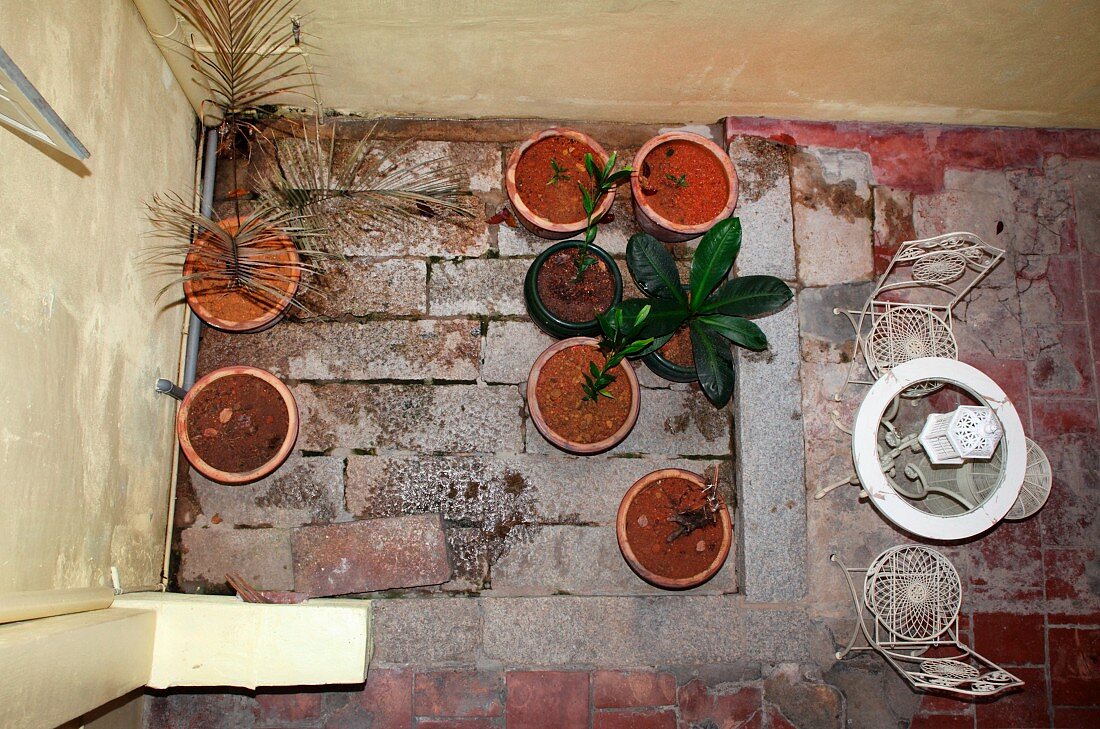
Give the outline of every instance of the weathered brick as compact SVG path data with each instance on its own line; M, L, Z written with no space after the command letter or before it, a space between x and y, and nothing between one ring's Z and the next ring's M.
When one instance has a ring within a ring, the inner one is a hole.
M862 152L825 149L808 149L793 155L791 162L793 215L799 279L806 285L815 286L871 279L873 273L871 214L872 208L870 186L873 182L869 158Z
M344 510L344 463L342 458L320 457L303 458L292 455L273 475L251 484L241 485L226 485L209 481L192 469L190 475L191 482L204 514L212 519L216 516L224 525L290 527L335 520Z
M759 137L739 136L730 141L729 152L738 176L739 188L738 204L734 214L740 219L743 232L743 242L737 262L738 275L772 275L790 281L796 279L789 160L790 148Z
M425 452L517 452L522 449L520 416L522 403L516 387L364 385L338 383L326 385L300 384L293 389L303 418L298 447L306 451L324 451L335 448L420 451Z
M607 708L656 707L676 704L676 680L672 674L649 671L596 671L592 675L594 708Z
M529 672L509 672L506 679L507 685L506 720L508 725L533 729L558 729L562 727L581 727L587 725L589 713L589 674L584 672L533 671Z
M421 717L494 717L503 715L503 676L500 672L484 671L454 670L419 673L415 676L413 701L414 714Z
M292 590L294 583L292 567L290 531L281 529L235 529L223 527L192 527L181 532L182 545L179 578L183 590L191 592L207 592L212 587L220 592L225 590L225 573L237 572L256 589L277 590Z
M506 595L551 595L565 593L575 595L643 595L666 594L661 589L651 586L635 574L622 557L614 529L606 527L555 525L535 528L529 540L511 547L494 565L492 571L492 593ZM717 594L737 592L736 557L733 550L718 574L705 584L691 590L686 594Z
M344 261L331 264L326 275L312 281L317 290L302 293L299 298L306 311L291 308L287 314L293 319L334 318L345 316L360 317L375 314L414 315L427 313L427 265L425 261L413 259L376 259L351 256Z
M495 527L510 521L551 524L613 524L622 495L639 477L661 468L678 467L701 473L715 462L658 458L579 457L529 454L510 456L349 456L347 471L347 509L362 519L428 511L439 512L447 520ZM724 473L730 474L727 462Z
M759 726L759 718L755 724L750 723L753 718L759 716L763 709L761 691L756 687L725 686L709 689L700 679L694 679L679 689L679 702L682 719L700 725L711 724L715 726Z
M469 259L457 262L447 261L432 264L429 293L429 311L434 316L477 315L504 316L524 315L526 311L523 296L523 280L530 265L530 261L502 259Z
M440 584L450 579L452 572L441 522L437 515L412 515L399 517L297 528L292 533L295 590L315 596L341 595L397 588Z
M202 350L204 369L213 365L246 363L269 370L277 376L290 379L323 380L475 380L478 373L481 341L479 322L467 320L442 321L438 320L397 321L285 323L258 334L244 336L211 331L206 334Z
M642 392L642 401L637 423L625 441L611 450L610 454L661 454L667 456L724 456L730 453L731 407L715 409L700 391L693 389L689 391L647 389ZM527 423L526 448L529 453L556 453L560 452L543 438L532 423Z
M677 724L675 711L670 710L662 711L601 711L593 714L593 729L675 729Z
M327 691L324 702L331 708L323 723L324 729L361 729L365 727L378 727L382 729L396 729L413 726L412 703L412 691L413 671L408 670L381 668L372 665L363 686L352 691Z

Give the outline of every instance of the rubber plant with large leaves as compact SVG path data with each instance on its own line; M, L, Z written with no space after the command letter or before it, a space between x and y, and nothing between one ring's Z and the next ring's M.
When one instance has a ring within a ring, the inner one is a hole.
M740 250L742 237L739 218L731 218L720 222L703 236L692 259L688 285L683 285L674 259L659 241L645 233L636 234L629 241L627 251L628 268L638 287L649 298L625 300L621 305L628 317L650 305L644 335L655 339L643 354L661 348L681 326L688 326L699 384L707 397L716 407L723 407L732 397L735 376L731 344L757 351L767 349L768 341L762 330L749 318L771 313L785 305L793 296L791 289L778 278L766 275L728 276Z

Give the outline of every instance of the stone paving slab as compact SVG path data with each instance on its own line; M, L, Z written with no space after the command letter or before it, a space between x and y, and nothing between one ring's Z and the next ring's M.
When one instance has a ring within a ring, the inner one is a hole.
M791 193L799 280L807 286L819 286L858 280L870 280L873 275L871 186L873 182L869 157L865 153L848 150L809 148L796 153L791 160Z
M620 187L615 201L610 211L613 221L601 223L595 243L613 256L625 255L627 243L632 235L638 232L639 228L633 214L629 192L626 187ZM503 257L532 257L537 255L555 242L535 236L517 223L517 228L502 224L497 228L497 243L499 254ZM582 233L577 235L578 239L583 237Z
M482 387L471 385L432 386L422 385L364 385L341 383L317 385L303 383L292 388L303 418L297 448L309 452L323 452L332 449L437 452L520 452L522 448L522 402L517 388L508 386Z
M500 316L524 316L526 312L523 296L523 280L531 262L522 260L494 259L470 259L462 261L444 261L431 266L429 290L429 311L434 316L456 316L477 315Z
M731 141L728 150L738 176L739 194L735 215L740 219L743 233L742 248L736 263L738 275L772 275L788 281L796 280L795 262L788 254L793 244L794 232L791 201L790 162L791 148L757 137L738 136Z
M186 592L207 592L211 586L225 590L226 572L237 572L257 590L294 590L294 576L292 564L290 531L283 529L234 529L224 525L209 527L192 527L181 532L181 559L178 577L182 589Z
M472 218L450 216L443 218L399 218L384 226L375 226L365 229L347 225L333 232L334 245L338 252L348 257L369 256L408 256L453 258L483 256L493 244L493 232L487 226L484 205L475 198L469 198L466 203L477 212Z
M700 391L648 389L643 391L641 408L637 423L624 442L608 452L612 454L659 454L667 456L727 456L730 452L731 410L729 406L720 410L713 407ZM526 450L530 453L556 453L560 452L541 436L529 419L526 430Z
M372 624L374 631L374 650L371 665L420 665L475 664L479 659L482 629L482 617L480 603L476 598L461 599L445 597L434 598L378 599L372 600Z
M233 334L208 330L204 337L200 362L202 371L227 364L248 364L269 370L278 377L299 380L422 380L473 381L477 378L481 352L480 324L474 320L426 320L415 321L399 320L353 322L283 323L264 332L248 335Z
M417 259L379 259L359 257L349 257L344 261L332 264L327 275L313 281L318 290L301 293L300 300L308 311L304 312L292 307L288 312L289 319L306 320L318 318L360 317L379 314L400 315L422 315L427 313L427 263Z
M854 352L855 333L852 325L845 314L834 314L834 309L860 311L874 288L872 281L803 289L799 294L798 308L801 339L801 356L805 361L820 362L849 362Z
M535 529L529 540L513 547L492 566L492 596L503 595L656 595L668 593L645 582L633 572L622 557L613 523L605 526L546 526ZM733 593L737 591L736 550L732 550L722 570L707 583L683 594L714 594Z
M510 665L586 665L615 667L720 663L760 660L771 662L801 662L809 656L807 615L800 609L755 609L733 596L672 596L652 597L576 597L478 598L482 609L482 649L486 658Z
M439 511L445 519L461 522L491 523L517 517L534 524L613 524L622 495L639 477L661 468L679 467L701 473L716 461L655 458L581 457L527 454L511 456L349 456L347 468L347 509L360 518L388 516L415 511Z
M422 514L335 524L302 527L292 530L292 549L294 564L294 590L316 597L351 594L390 589L442 584L451 578L452 570L442 523L438 515Z
M209 481L192 468L190 472L191 483L202 509L203 514L228 526L269 527L292 527L315 523L326 523L346 518L344 507L344 462L343 458L321 457L304 458L292 455L273 475L251 484L239 485L226 485Z

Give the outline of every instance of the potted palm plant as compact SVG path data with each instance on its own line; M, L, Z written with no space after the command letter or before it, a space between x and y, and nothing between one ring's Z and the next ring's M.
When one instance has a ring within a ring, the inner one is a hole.
M532 420L537 430L555 446L570 453L589 455L609 450L624 440L636 422L640 407L640 388L635 374L626 357L641 351L653 341L640 336L649 308L643 306L627 325L622 310L616 309L598 316L604 334L601 339L578 337L562 340L550 346L534 361L527 383L527 405Z
M738 192L738 180L729 156L714 143L699 135L686 132L669 132L655 137L640 148L634 159L631 180L632 202L635 216L642 230L664 242L679 242L698 237L719 221L729 217L735 208Z
M644 580L664 589L675 590L688 589L703 584L719 571L728 555L732 542L732 521L717 489L717 467L712 481L708 482L700 475L683 469L669 468L649 473L633 484L620 503L616 519L616 533L621 552L630 567Z
M629 176L630 169L614 170L618 154L612 153L602 165L597 164L591 154L585 154L583 166L592 185L591 191L581 180L576 183L585 215L583 239L562 242L551 246L534 259L525 277L524 293L527 310L538 326L551 335L559 338L591 335L600 332L598 315L608 311L622 300L622 277L617 265L608 253L594 243L606 204L614 195L615 187Z
M724 406L733 394L734 370L731 344L758 351L768 348L767 337L750 318L780 309L794 294L780 279L770 276L728 277L741 245L741 225L736 217L717 222L702 238L692 258L688 284L683 286L674 260L661 243L646 233L638 233L629 240L627 251L628 268L638 287L648 298L625 300L621 305L628 315L648 307L649 312L643 334L655 340L642 354L651 359L655 353L666 363L680 364L684 379L697 379L705 395L717 407ZM690 345L690 361L681 351ZM652 367L659 374L664 374L668 368ZM668 350L676 347L676 355Z

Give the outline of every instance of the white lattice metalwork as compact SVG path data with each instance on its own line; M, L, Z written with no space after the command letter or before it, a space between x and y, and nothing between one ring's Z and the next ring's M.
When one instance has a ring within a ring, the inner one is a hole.
M856 334L855 348L844 385L834 398L839 400L847 384L871 384L899 364L923 357L957 358L957 345L953 331L953 307L965 296L1002 260L1005 251L987 245L973 233L957 232L931 238L902 243L860 310L834 309L835 314L845 314ZM933 392L925 385L914 387L904 393L906 397L919 397Z
M1023 520L1037 513L1045 504L1049 497L1052 486L1052 470L1049 460L1039 445L1027 438L1027 450L1024 480L1018 497L1004 519L1015 521ZM999 475L1003 469L1001 452L998 450L988 464L979 462L968 464L959 473L960 490L972 491L978 499L984 499L997 484Z
M960 465L967 460L990 459L999 444L1002 430L992 410L987 407L961 406L951 413L934 413L929 415L919 437L919 441L933 464L940 465L951 464Z
M868 568L848 568L834 554L830 558L842 568L856 608L857 620L850 641L835 655L840 660L852 651L872 650L879 653L915 690L944 693L960 698L990 697L1023 686L1024 682L959 641L958 634L958 615L961 605L961 583L957 572L949 560L937 551L920 545L900 545L883 551ZM858 591L853 580L854 575L863 576L863 591ZM861 633L867 645L855 645Z

